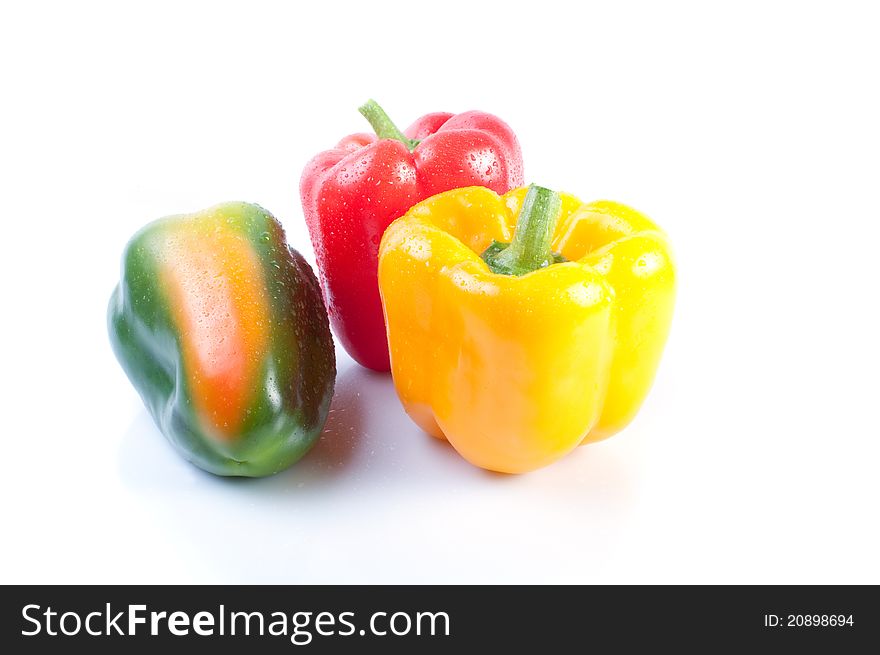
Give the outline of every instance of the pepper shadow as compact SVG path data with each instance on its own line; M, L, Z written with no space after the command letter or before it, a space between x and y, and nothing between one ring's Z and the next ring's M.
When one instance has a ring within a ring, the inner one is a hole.
M337 380L326 423L316 443L303 458L288 469L265 478L224 477L205 472L184 459L163 436L145 408L140 410L121 441L119 449L119 474L127 486L160 494L168 490L168 476L187 478L192 482L225 485L237 485L254 489L279 490L316 487L327 484L350 469L362 440L363 402L360 391L362 384L361 376L372 374L356 366L350 366L341 373Z
M301 489L313 489L330 483L350 470L356 459L357 451L363 444L363 399L361 395L362 375L379 375L354 366L349 366L338 375L326 423L317 443L301 460L288 469L273 476L257 480L239 479L246 484L251 483L255 486L280 489L288 488Z
M460 573L454 558L484 562L476 581L509 581L511 558L497 557L498 549L513 550L520 560L567 562L582 543L586 554L598 561L615 556L638 494L640 439L583 446L550 467L524 475L491 474L468 463L447 443L423 433L404 412L389 375L375 373L343 360L325 429L312 451L289 469L267 479L224 478L201 471L178 455L152 422L145 410L140 411L119 447L119 471L145 534L163 542L192 582L256 583L349 581L474 581L474 573ZM548 563L536 580L570 581L571 571ZM447 562L432 575L425 573L424 558Z
M532 499L542 498L558 507L576 504L579 512L597 506L613 512L624 511L632 503L639 467L638 425L629 427L628 433L608 442L579 447L552 466L519 476L482 470L464 460L449 443L422 432L403 411L389 375L376 373L349 362L340 371L326 424L314 448L290 468L267 478L226 478L208 473L185 461L162 436L145 410L140 411L120 444L120 474L127 488L158 498L186 493L220 493L240 502L287 507L303 507L303 503L352 503L366 494L377 494L380 503L404 490L407 497L442 495L469 489L518 495L526 490Z

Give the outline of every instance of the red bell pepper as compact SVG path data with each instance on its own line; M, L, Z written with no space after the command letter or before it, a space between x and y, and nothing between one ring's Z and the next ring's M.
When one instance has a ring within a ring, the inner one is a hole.
M374 100L359 108L377 134L352 134L342 139L335 148L316 155L305 168L300 183L301 201L316 256L325 299L333 329L348 353L361 365L379 371L390 370L386 332L377 282L378 246L386 227L415 204L438 193L460 187L483 186L502 194L523 184L523 169L520 148L514 132L500 118L476 110L454 115L440 112L424 115L402 133Z

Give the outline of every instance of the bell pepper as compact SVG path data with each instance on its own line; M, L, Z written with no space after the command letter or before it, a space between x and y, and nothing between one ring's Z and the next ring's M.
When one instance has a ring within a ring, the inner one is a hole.
M335 380L334 348L318 282L306 261L287 245L282 227L269 212L253 204L227 203L193 214L163 218L144 227L127 243L122 260L121 279L110 300L108 316L109 335L116 357L162 432L184 457L203 469L219 475L259 477L275 473L297 461L314 444L326 420Z
M389 369L387 340L377 282L377 257L379 241L388 225L419 201L449 189L480 184L501 194L523 183L522 158L516 136L503 121L487 113L472 110L461 114L435 113L425 115L402 133L375 102L371 101L359 109L373 127L377 135L355 134L342 139L335 148L318 154L304 169L300 186L302 206L311 237L333 329L348 353L361 365L381 372Z
M650 388L669 331L675 295L675 270L667 238L645 215L616 202L602 201L584 204L572 196L537 187L519 188L501 197L486 188L473 187L446 192L419 203L388 228L380 244L378 277L387 325L394 386L409 416L426 432L449 441L462 456L479 467L506 473L526 472L550 464L580 444L610 437L632 420Z

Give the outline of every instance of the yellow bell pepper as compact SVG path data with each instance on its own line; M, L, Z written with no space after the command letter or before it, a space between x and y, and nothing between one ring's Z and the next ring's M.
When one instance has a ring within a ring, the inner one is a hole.
M387 228L379 248L379 286L385 314L395 388L408 414L425 432L448 441L470 463L494 471L517 473L537 469L562 457L580 444L604 439L623 429L634 417L651 386L669 330L675 297L675 269L666 235L644 215L621 204L604 200L583 205L576 197L533 186L499 196L487 188L471 187L444 192L417 204Z

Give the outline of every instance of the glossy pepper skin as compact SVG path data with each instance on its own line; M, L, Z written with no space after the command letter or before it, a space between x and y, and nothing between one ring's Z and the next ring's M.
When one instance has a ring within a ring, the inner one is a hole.
M335 148L318 154L304 169L300 186L302 205L312 241L333 329L348 353L361 365L379 371L389 371L388 348L377 282L377 257L379 242L387 226L416 203L435 194L459 187L481 185L501 194L523 183L522 160L518 142L512 130L499 118L477 110L459 114L435 113L425 115L401 133L373 101L360 108L379 134L353 134L341 140Z
M109 335L115 354L161 431L184 457L205 470L219 475L257 477L273 474L295 463L315 442L325 422L335 382L334 348L317 280L302 255L288 247L281 224L260 206L244 203L227 203L193 214L163 218L146 226L131 238L123 253L121 279L110 300L108 316Z
M555 229L548 232L552 255L536 270L520 275L497 274L480 257L494 242L511 243L526 189L517 189L503 196L476 187L449 191L418 204L389 227L380 245L379 282L387 322L394 384L408 414L424 431L447 440L471 463L490 470L512 473L526 472L550 464L582 443L605 439L622 429L635 415L650 388L670 326L675 294L675 270L667 238L647 217L624 205L606 201L585 204L563 193Z

